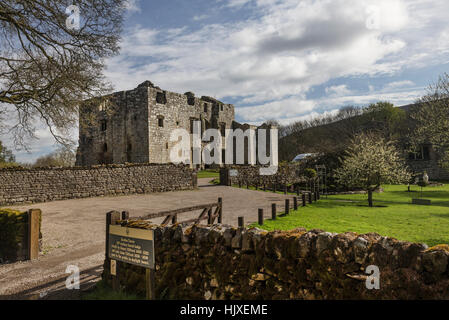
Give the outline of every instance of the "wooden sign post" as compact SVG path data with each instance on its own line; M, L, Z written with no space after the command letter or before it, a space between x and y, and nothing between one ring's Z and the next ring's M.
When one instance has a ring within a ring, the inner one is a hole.
M118 261L146 268L146 286L147 292L146 297L151 300L155 299L154 270L155 265L154 242L154 231L150 230L124 227L118 225L110 224L108 230L108 257L111 262L111 267L116 267L115 268L116 275L113 282L115 289L118 289L118 283L114 284L118 281L118 272L116 263L112 261ZM113 273L112 268L111 269L111 273Z

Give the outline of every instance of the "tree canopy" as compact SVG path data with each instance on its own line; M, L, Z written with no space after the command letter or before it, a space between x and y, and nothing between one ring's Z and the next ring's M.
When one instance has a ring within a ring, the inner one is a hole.
M34 136L34 119L42 119L59 142L65 142L64 133L77 122L79 101L106 93L111 89L103 77L104 59L119 53L119 39L122 28L122 19L125 0L1 0L0 5L0 103L16 113L16 122L11 128L16 143L22 144L26 136ZM79 27L71 23L79 12Z
M342 161L342 166L335 170L335 178L341 184L351 188L360 188L368 192L368 198L369 206L373 207L372 193L383 184L393 184L406 183L410 181L411 175L395 146L380 135L371 132L359 134L353 138L346 153L346 157Z
M411 126L409 135L412 147L417 147L420 145L430 143L440 156L440 162L443 167L449 168L449 74L445 73L439 79L436 83L430 85L427 89L427 94L418 100L416 106L410 111L410 117L413 121L413 125Z

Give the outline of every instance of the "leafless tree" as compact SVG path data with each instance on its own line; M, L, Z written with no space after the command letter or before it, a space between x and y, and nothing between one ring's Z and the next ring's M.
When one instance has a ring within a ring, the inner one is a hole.
M76 124L79 104L82 100L107 93L111 88L102 75L104 67L104 59L119 53L119 38L121 32L125 0L1 0L0 5L0 104L15 112L15 123L10 128L16 145L24 145L25 138L34 136L33 122L38 118L44 121L57 141L63 144L67 142L65 135L70 127ZM75 12L67 11L70 5L75 5L79 10L79 28L72 24Z

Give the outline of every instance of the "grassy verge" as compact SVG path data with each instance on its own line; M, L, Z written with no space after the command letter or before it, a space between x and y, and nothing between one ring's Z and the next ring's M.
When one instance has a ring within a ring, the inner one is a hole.
M127 294L123 292L117 292L113 291L111 287L107 286L103 281L99 281L93 290L87 293L82 296L82 300L144 300L144 297L140 297L136 295Z
M412 187L412 192L407 192L407 186L401 186L385 185L383 193L375 194L374 199L375 208L369 208L367 204L366 195L361 194L351 195L339 195L323 198L318 202L293 212L289 216L280 217L275 220L266 220L263 226L253 225L268 230L287 230L302 227L309 229L316 228L338 233L350 231L360 233L376 232L382 235L396 238L400 240L425 243L431 246L445 243L449 243L449 185L438 187L425 187L422 197L433 201L431 206L412 205L410 200L421 196L420 187Z

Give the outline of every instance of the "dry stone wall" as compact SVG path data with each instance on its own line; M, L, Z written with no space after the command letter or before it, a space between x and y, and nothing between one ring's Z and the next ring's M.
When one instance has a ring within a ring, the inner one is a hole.
M300 165L292 164L279 166L277 172L272 175L260 175L260 170L261 166L257 165L252 166L250 165L237 165L227 166L220 169L220 183L223 185L235 185L239 184L243 185L260 186L264 184L268 187L273 183L285 185L304 182L304 178L302 174L303 169Z
M160 192L193 189L196 184L196 173L187 166L170 164L125 164L123 165L111 165L87 167L26 169L8 168L0 170L0 205L9 205L79 198Z
M157 299L449 299L449 245L443 245L428 249L426 245L399 241L372 233L360 235L355 233L334 234L318 230L297 229L287 232L267 232L257 229L238 229L222 225L189 227L181 225L162 227L143 222L137 222L140 228L154 229L156 263L155 280ZM145 269L118 262L118 271L121 288L132 293L145 295ZM371 265L378 266L380 273L380 289L367 289L366 282L368 276L366 270ZM110 283L109 262L105 261L103 278Z

